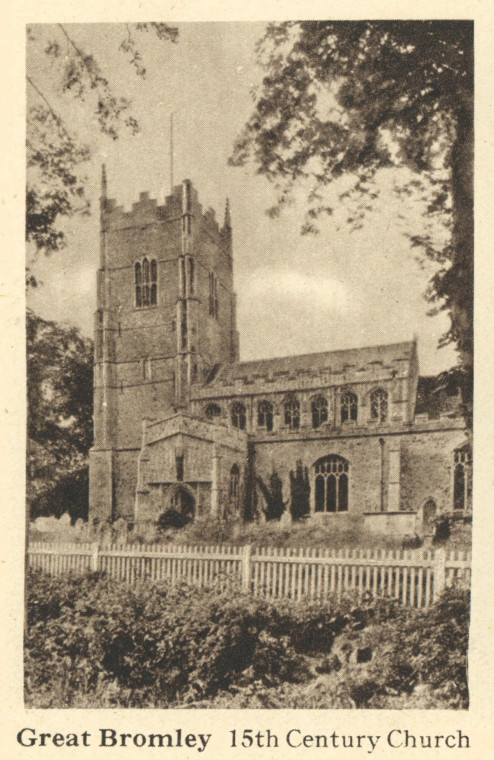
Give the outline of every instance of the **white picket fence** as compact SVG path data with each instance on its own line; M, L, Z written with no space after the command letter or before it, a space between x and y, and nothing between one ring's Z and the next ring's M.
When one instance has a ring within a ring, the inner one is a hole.
M54 575L100 571L111 577L132 584L142 580L181 582L203 586L214 586L224 589L236 586L255 595L271 598L322 600L348 593L360 598L366 594L395 598L404 605L416 608L427 608L445 588L456 583L469 586L471 573L470 553L463 551L432 550L326 549L286 549L219 546L150 545L146 547L129 545L108 547L93 543L68 544L31 542L28 550L30 567L37 568Z

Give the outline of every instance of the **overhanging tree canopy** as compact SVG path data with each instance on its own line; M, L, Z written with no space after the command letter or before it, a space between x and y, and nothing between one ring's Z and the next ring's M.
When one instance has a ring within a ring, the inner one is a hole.
M66 242L62 219L77 212L88 212L89 202L85 194L85 177L81 174L82 166L91 158L91 150L86 141L77 135L77 127L68 124L56 107L57 99L62 96L84 103L101 133L114 140L124 128L135 135L139 130L139 123L131 112L131 102L116 91L93 54L82 48L71 25L56 24L29 26L27 41L28 58L27 75L27 154L26 239L39 251L47 253L63 248ZM138 23L115 26L122 36L111 41L137 76L143 79L147 74L137 37L150 32L163 42L177 42L179 30L164 23ZM50 83L48 87L39 73L50 62ZM30 275L28 284L35 285L35 279Z
M473 23L464 21L342 22L310 21L271 24L258 46L259 59L266 72L260 89L255 96L255 110L235 143L231 164L242 165L253 158L259 173L278 184L279 203L272 213L277 214L298 182L307 180L310 187L305 232L314 231L314 223L319 214L332 211L324 201L324 188L344 175L353 177L353 186L343 194L346 199L360 199L359 220L377 191L374 180L379 169L400 165L412 170L414 177L405 190L419 187L424 194L424 215L440 218L449 231L449 244L438 248L429 234L412 235L411 242L439 266L431 281L427 297L450 316L450 328L441 343L454 343L459 351L463 398L470 405L473 341Z

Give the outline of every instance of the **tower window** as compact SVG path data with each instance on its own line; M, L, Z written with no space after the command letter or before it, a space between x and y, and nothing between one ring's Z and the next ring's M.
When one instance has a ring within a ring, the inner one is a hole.
M349 391L346 392L341 395L341 422L343 423L347 421L356 421L358 412L358 400L356 394Z
M284 407L284 414L285 424L289 429L294 430L299 429L300 425L300 403L296 397L290 397L285 400Z
M453 506L454 510L465 510L471 503L472 476L471 469L471 464L472 460L470 447L467 445L454 451L454 469L453 492Z
M347 460L337 455L331 455L318 460L315 464L315 512L339 512L348 511L349 468L349 464Z
M233 426L241 430L246 430L246 409L244 405L240 402L236 402L232 405L231 412L231 418Z
M318 428L324 423L328 421L328 404L327 399L323 396L318 396L311 401L312 424L312 428Z
M210 273L209 278L209 283L210 287L209 292L209 315L214 318L218 319L219 304L218 293L218 281L214 273Z
M370 399L371 419L375 419L379 422L386 422L388 415L388 393L380 388L371 393Z
M157 305L157 263L155 259L149 260L145 257L143 260L135 263L135 304L138 308L143 307Z
M263 400L258 403L258 427L264 428L268 431L273 431L273 404L267 400Z

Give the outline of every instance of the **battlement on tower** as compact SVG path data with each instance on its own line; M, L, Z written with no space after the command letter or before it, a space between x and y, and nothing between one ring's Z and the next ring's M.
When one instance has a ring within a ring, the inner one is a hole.
M130 227L151 224L155 222L169 222L178 220L186 213L190 214L200 225L205 230L216 237L224 237L229 230L229 226L220 227L216 218L216 211L210 207L204 211L198 197L198 193L189 180L184 180L182 184L174 186L171 193L165 197L164 203L160 204L156 198L152 198L149 191L144 191L140 193L138 201L134 202L130 209L118 204L116 199L102 197L101 202L101 222L103 231L124 229ZM189 184L188 205L187 213L184 209L184 187Z

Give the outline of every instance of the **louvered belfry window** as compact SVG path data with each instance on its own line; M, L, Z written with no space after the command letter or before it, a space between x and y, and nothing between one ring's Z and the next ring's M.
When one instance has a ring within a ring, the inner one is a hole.
M138 308L157 305L157 263L155 259L149 261L146 257L142 260L135 263L135 304Z

